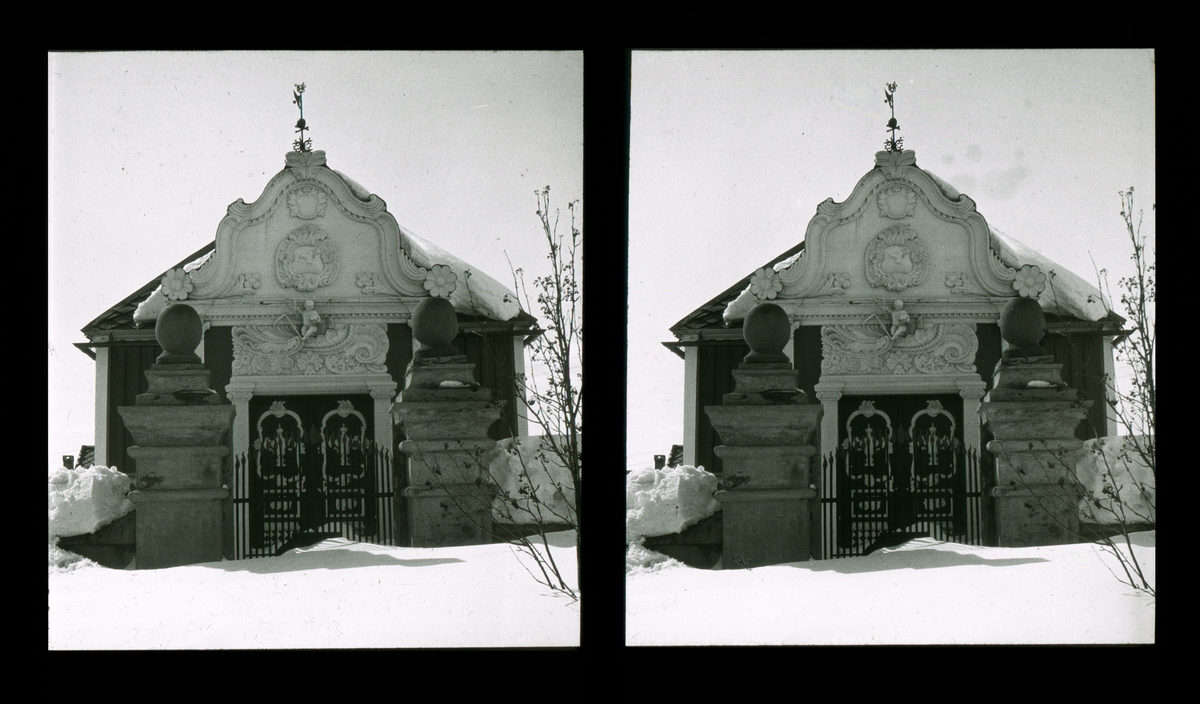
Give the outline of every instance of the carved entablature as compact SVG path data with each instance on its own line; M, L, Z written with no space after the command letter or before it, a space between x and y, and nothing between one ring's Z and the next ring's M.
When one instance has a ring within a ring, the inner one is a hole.
M927 323L921 322L912 334L893 337L879 324L850 325L828 325L822 327L822 373L840 375L878 374L882 375L968 373L975 371L974 361L978 346L974 323Z
M395 299L429 297L427 282L431 265L387 210L384 202L327 165L324 152L304 153L288 152L285 168L273 177L257 200L249 204L240 199L229 206L227 214L218 227L214 252L205 265L190 273L189 300L224 299L233 302L288 300L315 292L325 300L389 297Z
M879 152L875 167L860 180L846 200L839 203L830 198L819 205L806 230L804 256L777 272L778 289L765 294L776 302L824 297L854 301L877 298L883 292L900 292L926 300L977 297L1012 297L1015 272L999 263L991 247L991 235L985 219L976 211L974 202L917 166L915 153L910 150L897 153ZM753 305L749 295L732 305L730 319L737 319ZM768 282L758 281L752 295L761 301Z
M346 326L332 326L323 334L304 339L289 328L273 325L234 326L232 330L234 353L232 371L235 376L256 375L346 375L386 373L385 360L389 345L385 326L378 324L354 324Z

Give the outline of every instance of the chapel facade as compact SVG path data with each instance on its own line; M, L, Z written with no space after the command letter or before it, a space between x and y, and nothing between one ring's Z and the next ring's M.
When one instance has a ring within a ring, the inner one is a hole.
M493 280L401 227L380 198L328 165L324 151L293 151L255 202L235 201L217 228L216 239L112 307L82 329L89 341L77 345L96 360L96 464L115 467L137 479L137 465L126 449L135 443L116 409L131 405L148 388L145 373L162 351L155 339L155 317L170 303L193 306L204 322L204 338L198 350L221 402L237 408L229 444L233 460L227 470L239 543L226 551L234 558L271 553L289 534L333 521L353 526L354 538L404 545L403 471L390 468L404 435L391 410L417 346L410 324L416 304L430 297L448 298L456 310L460 333L453 344L474 365L475 383L492 390L503 413L487 433L494 439L528 434L516 381L524 371L524 339L536 331L536 320L517 305L515 295Z
M769 300L786 310L793 331L785 349L809 403L823 405L813 466L821 505L819 558L864 553L882 533L910 528L975 544L987 544L991 524L987 496L992 478L981 400L991 388L993 371L1001 357L1000 312L1013 297L1036 297L1047 316L1047 335L1042 344L1063 366L1063 379L1093 404L1075 434L1081 439L1116 433L1115 421L1106 413L1104 377L1113 373L1112 345L1124 321L1109 309L1095 287L989 226L970 198L918 165L913 150L878 152L874 165L844 202L821 202L800 244L774 258L672 326L674 341L662 343L682 358L685 366L684 464L703 467L722 477L723 464L713 449L722 444L705 411L735 389L732 373L750 350L742 337L742 321L753 306Z

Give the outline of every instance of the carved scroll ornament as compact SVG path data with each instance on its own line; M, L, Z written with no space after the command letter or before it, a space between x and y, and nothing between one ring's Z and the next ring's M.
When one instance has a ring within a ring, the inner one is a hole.
M832 325L822 327L823 358L821 371L827 374L850 375L870 374L947 373L967 373L975 371L974 360L978 347L974 324L960 323L923 323L911 334L893 338L878 325Z
M356 324L342 327L331 327L323 334L304 340L289 329L269 325L234 327L232 331L234 354L232 369L234 375L294 375L386 373L385 359L388 348L387 333L383 326L375 324Z

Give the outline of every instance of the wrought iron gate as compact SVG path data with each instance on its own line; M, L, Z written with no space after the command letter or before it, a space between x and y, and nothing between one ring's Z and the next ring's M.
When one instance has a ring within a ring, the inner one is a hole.
M962 399L956 395L844 397L839 401L839 445L833 462L828 454L822 462L822 526L825 538L824 557L856 556L919 534L971 544L982 544L982 495L977 452L963 446Z
M235 559L271 556L297 534L305 531L336 533L353 540L394 545L392 471L390 450L373 442L372 403L369 396L252 398L251 409L250 450L234 460L232 496Z

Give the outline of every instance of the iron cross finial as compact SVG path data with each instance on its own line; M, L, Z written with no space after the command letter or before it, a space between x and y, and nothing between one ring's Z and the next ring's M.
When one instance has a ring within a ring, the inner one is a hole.
M894 94L897 88L896 82L886 84L885 97L885 101L891 109L891 118L887 124L887 126L891 133L891 137L885 141L885 150L889 152L903 152L903 138L896 139L895 131L900 128L895 117L894 106Z
M305 138L305 131L307 128L307 124L303 116L303 93L306 87L304 83L294 85L293 100L294 104L298 106L300 113L300 117L296 125L296 131L300 134L300 138L293 143L293 149L298 152L303 153L310 153L312 140Z

